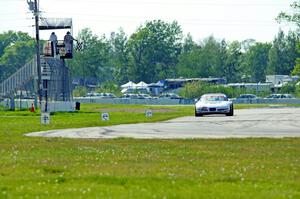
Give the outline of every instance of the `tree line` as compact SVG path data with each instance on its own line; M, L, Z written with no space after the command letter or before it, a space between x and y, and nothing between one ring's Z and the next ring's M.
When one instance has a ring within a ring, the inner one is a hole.
M7 78L21 67L31 60L33 58L35 51L35 40L28 35L27 33L21 32L8 31L1 34L0 35L0 82L1 82Z
M170 23L159 20L156 20L147 22L138 28L136 32L128 37L122 29L112 33L108 38L104 35L100 36L93 34L91 30L87 28L81 30L76 38L83 43L83 50L74 53L74 58L67 63L71 70L73 76L85 79L96 79L99 84L110 82L119 85L125 83L130 80L135 82L144 81L148 83L155 82L168 78L222 77L226 78L228 82L265 82L265 75L273 75L277 74L284 75L299 75L300 69L295 66L300 57L299 44L299 34L296 32L290 32L287 34L280 30L272 42L257 42L251 39L243 41L234 41L230 42L210 36L200 41L195 41L190 34L184 36L180 25L175 21ZM2 81L31 59L34 55L34 39L30 37L27 33L10 31L0 34L0 80Z
M293 72L296 58L300 56L297 47L299 37L296 33L290 32L286 35L280 30L277 35L271 43L263 43L252 40L227 42L224 40L219 40L211 36L199 42L195 42L189 34L183 38L181 28L176 22L168 23L161 21L152 21L147 23L128 38L122 29L114 33L108 39L104 36L100 37L93 35L89 29L85 29L80 32L78 37L84 44L84 51L76 53L75 57L69 64L75 76L84 76L96 78L101 82L111 81L120 84L124 83L130 80L135 82L144 81L148 83L168 78L177 78L181 77L185 78L198 77L224 77L230 82L265 82L265 75L273 75L278 74L285 75L289 75Z
M80 31L77 38L84 44L82 51L76 52L73 59L68 62L72 75L77 77L97 79L99 83L109 82L113 82L120 85L130 80L135 82L144 81L148 83L155 82L164 79L169 78L214 77L225 77L228 82L265 82L265 75L273 75L277 74L286 75L290 75L293 71L297 57L300 57L297 49L299 37L295 32L290 32L286 35L280 30L272 42L268 43L257 42L251 39L240 42L239 41L227 42L224 40L219 40L211 36L198 42L194 41L191 35L183 36L181 27L175 22L169 23L159 20L155 21L147 22L129 37L125 33L121 28L108 37L94 35L91 30L87 28ZM34 40L26 33L9 31L0 35L0 80L4 79L21 67L34 56Z

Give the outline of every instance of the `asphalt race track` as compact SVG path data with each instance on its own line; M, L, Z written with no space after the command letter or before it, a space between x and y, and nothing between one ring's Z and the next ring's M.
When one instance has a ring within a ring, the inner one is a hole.
M140 139L176 139L199 138L238 138L261 137L277 138L288 137L300 137L300 108L262 108L260 109L255 109L235 110L235 115L232 117L221 115L213 115L201 117L183 117L163 122L155 123L149 123L122 125L103 127L95 127L75 129L55 130L46 131L27 134L27 136L61 137L70 138L107 138L128 137Z

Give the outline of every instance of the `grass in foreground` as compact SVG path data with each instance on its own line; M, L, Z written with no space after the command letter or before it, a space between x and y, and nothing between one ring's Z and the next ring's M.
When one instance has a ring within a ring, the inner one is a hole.
M28 132L48 129L108 125L121 123L148 122L163 120L186 115L193 115L193 107L161 106L139 106L83 105L82 111L75 113L57 113L52 116L50 126L40 126L39 121L39 115L26 112L0 112L0 198L209 198L246 198L283 198L300 198L300 138L280 139L236 139L214 140L144 140L124 139L102 140L89 140L50 138L34 138L24 137L23 134ZM111 121L105 123L100 120L100 112L111 112ZM148 108L154 110L155 117L146 120L143 112Z
M120 198L228 198L232 199L237 198L277 198L300 198L300 139L260 139L194 140L141 140L125 139L103 140L73 140L63 139L25 138L21 140L8 142L1 144L0 157L1 164L0 169L0 198Z

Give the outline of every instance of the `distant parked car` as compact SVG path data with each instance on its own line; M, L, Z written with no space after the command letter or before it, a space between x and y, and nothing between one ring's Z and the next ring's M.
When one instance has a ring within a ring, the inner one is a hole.
M98 95L100 93L93 92L89 92L91 93L87 93L84 97L94 97Z
M116 98L116 96L114 94L110 93L101 93L97 96L103 98Z
M116 96L114 94L110 93L103 93L91 92L93 93L87 93L84 97L100 98L116 98Z
M266 99L288 99L295 98L290 94L272 94L268 96L267 95Z
M241 103L256 103L259 98L260 97L255 96L257 95L251 94L241 94L241 95L234 99L232 99L236 101L234 102Z
M243 99L241 100L246 99L257 99L258 97L256 95L252 94L241 94L240 96L235 99Z
M152 98L149 94L145 94L141 93L143 94L137 94L139 95L139 99L151 99Z
M160 95L159 98L163 98L176 99L181 99L183 98L178 95L174 93L164 93Z
M202 116L208 114L226 114L226 116L233 116L234 113L233 102L229 100L225 94L219 93L215 93L211 94L208 94L202 95L200 99L196 102L195 107L195 116L197 117Z
M151 96L148 94L134 93L126 93L128 94L124 94L122 97L122 98L131 99L151 99Z
M120 98L131 99L138 99L138 94L126 93L127 94L122 94L124 95Z

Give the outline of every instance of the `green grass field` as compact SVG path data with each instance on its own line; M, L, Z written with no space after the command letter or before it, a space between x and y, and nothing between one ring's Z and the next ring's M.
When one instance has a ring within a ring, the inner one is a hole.
M56 113L51 116L51 125L43 126L39 124L39 114L26 111L11 112L7 111L0 111L0 198L128 198L218 198L239 199L259 198L263 199L268 198L300 198L300 138L272 139L223 139L218 140L208 139L172 140L139 140L122 138L109 140L68 139L56 138L35 138L22 136L29 132L51 129L111 125L123 123L148 122L154 122L187 115L193 115L193 106L164 106L82 105L82 110L76 113ZM106 122L100 120L100 112L109 112L111 121ZM144 111L149 108L153 109L154 117L150 119L144 117ZM245 108L250 106L243 105L236 108Z

